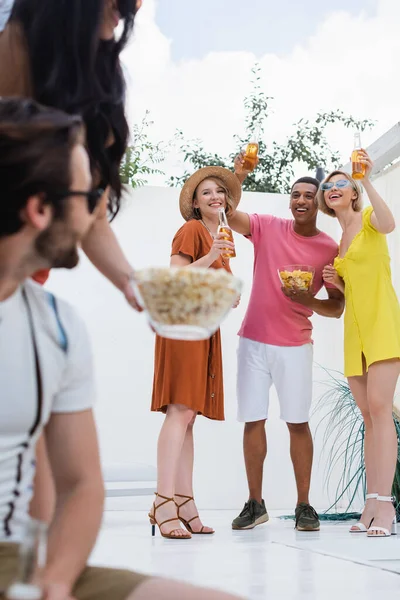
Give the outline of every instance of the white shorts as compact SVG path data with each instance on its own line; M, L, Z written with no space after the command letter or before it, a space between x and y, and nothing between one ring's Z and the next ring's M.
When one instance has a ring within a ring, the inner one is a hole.
M241 337L239 342L238 355L237 395L238 401L238 421L243 422L253 422L268 419L269 395L271 384L275 385L280 405L280 418L288 423L304 423L309 421L309 416L312 399L312 381L313 347L311 343L300 346L275 346L262 343Z

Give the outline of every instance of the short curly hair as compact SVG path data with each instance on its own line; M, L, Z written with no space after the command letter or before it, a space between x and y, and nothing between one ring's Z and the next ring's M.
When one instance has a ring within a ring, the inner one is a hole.
M328 175L322 183L329 182L332 177L336 175L341 175L348 180L351 184L353 189L357 194L357 198L353 200L352 205L354 212L361 212L363 207L362 192L361 186L347 173L341 170L335 170ZM335 217L336 215L335 211L327 206L321 184L321 185L318 191L317 198L318 206L320 211L330 216Z

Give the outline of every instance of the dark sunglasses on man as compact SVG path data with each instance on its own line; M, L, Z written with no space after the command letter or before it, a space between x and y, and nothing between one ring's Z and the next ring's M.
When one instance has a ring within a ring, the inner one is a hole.
M61 200L62 199L74 196L82 196L86 197L87 201L88 208L88 212L92 214L97 207L105 191L103 188L96 188L87 192L81 191L70 190L51 194L52 196L57 198Z

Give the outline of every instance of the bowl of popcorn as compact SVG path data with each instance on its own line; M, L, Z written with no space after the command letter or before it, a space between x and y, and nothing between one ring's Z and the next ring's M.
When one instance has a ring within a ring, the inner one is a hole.
M278 274L283 287L288 290L298 292L308 292L312 287L315 271L314 267L303 265L286 265L279 269L278 270Z
M138 301L146 312L151 325L160 336L172 339L189 340L200 340L209 338L213 335L229 312L241 293L242 285L241 281L222 269L209 269L186 267L149 268L135 271L132 285Z

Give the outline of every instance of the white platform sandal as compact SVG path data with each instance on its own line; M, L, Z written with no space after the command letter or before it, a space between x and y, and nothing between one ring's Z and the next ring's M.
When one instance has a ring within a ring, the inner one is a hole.
M391 531L383 527L377 526L370 527L367 532L367 536L371 538L376 537L380 538L385 537L389 537L392 535L397 535L397 516L395 510L395 514L392 522L392 526ZM391 502L393 506L393 504L395 499L390 496L378 496L377 500L381 502ZM373 532L380 532L378 533L371 533Z
M350 528L349 532L352 533L367 533L367 532L371 527L372 523L374 519L371 519L371 522L370 522L368 527L363 523L360 521L358 522ZM366 500L373 499L375 500L379 498L377 493L371 493L366 495Z

